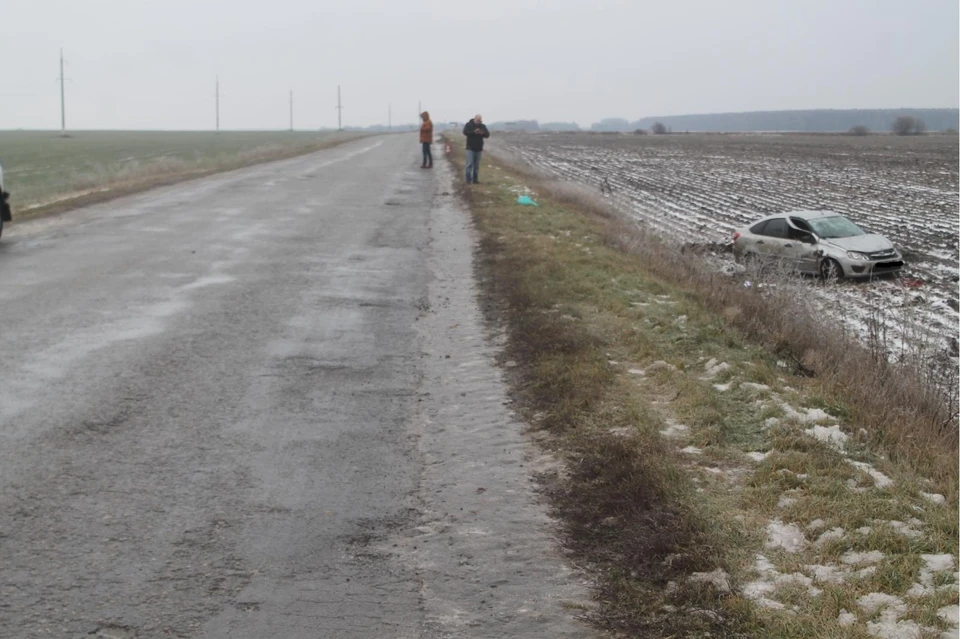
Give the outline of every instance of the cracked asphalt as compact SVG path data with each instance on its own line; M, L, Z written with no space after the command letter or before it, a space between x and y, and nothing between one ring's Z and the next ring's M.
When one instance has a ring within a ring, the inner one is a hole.
M420 171L415 137L405 135L363 139L310 155L188 182L63 215L11 225L0 242L0 637L182 637L236 638L595 637L574 615L590 598L589 585L563 558L530 476L542 459L509 409L495 334L478 312L470 219L451 195L453 176L444 161L433 171Z

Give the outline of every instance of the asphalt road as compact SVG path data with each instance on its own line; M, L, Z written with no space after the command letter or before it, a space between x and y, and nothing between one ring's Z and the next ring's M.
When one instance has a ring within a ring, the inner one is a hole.
M453 177L442 161L434 171L421 171L413 135L364 139L311 155L186 183L49 218L11 225L0 243L0 637L192 637L289 639L335 637L591 637L570 610L590 593L557 551L552 524L535 494L529 474L543 463L508 409L494 338L477 309L469 218L448 193Z

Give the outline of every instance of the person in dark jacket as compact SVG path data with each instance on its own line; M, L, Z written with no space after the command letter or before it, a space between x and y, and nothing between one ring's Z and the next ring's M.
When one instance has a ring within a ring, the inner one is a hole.
M431 146L433 142L433 125L428 112L424 111L421 115L422 123L420 130L420 141L422 146L423 160L421 168L433 168L433 163L431 150Z
M2 235L4 223L12 221L12 214L8 200L10 194L4 190L3 171L2 163L0 166L0 235Z
M478 114L473 119L466 123L463 129L463 133L466 137L466 160L465 175L467 183L479 184L478 177L480 160L484 144L484 140L490 137L490 133L486 126L482 123L482 116Z

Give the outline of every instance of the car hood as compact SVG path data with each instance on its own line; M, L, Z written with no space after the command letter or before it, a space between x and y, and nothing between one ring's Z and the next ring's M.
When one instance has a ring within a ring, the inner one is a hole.
M894 248L891 242L883 236L875 234L868 234L844 238L822 238L822 242L834 245L842 249L863 252L875 252Z

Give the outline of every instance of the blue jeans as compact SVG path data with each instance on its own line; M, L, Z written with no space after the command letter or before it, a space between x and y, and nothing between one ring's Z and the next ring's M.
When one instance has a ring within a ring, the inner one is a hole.
M426 165L432 166L433 163L430 143L422 143L423 159L423 166L428 166Z
M465 177L467 183L478 182L478 176L480 160L482 151L475 151L467 149L466 152L466 158Z

